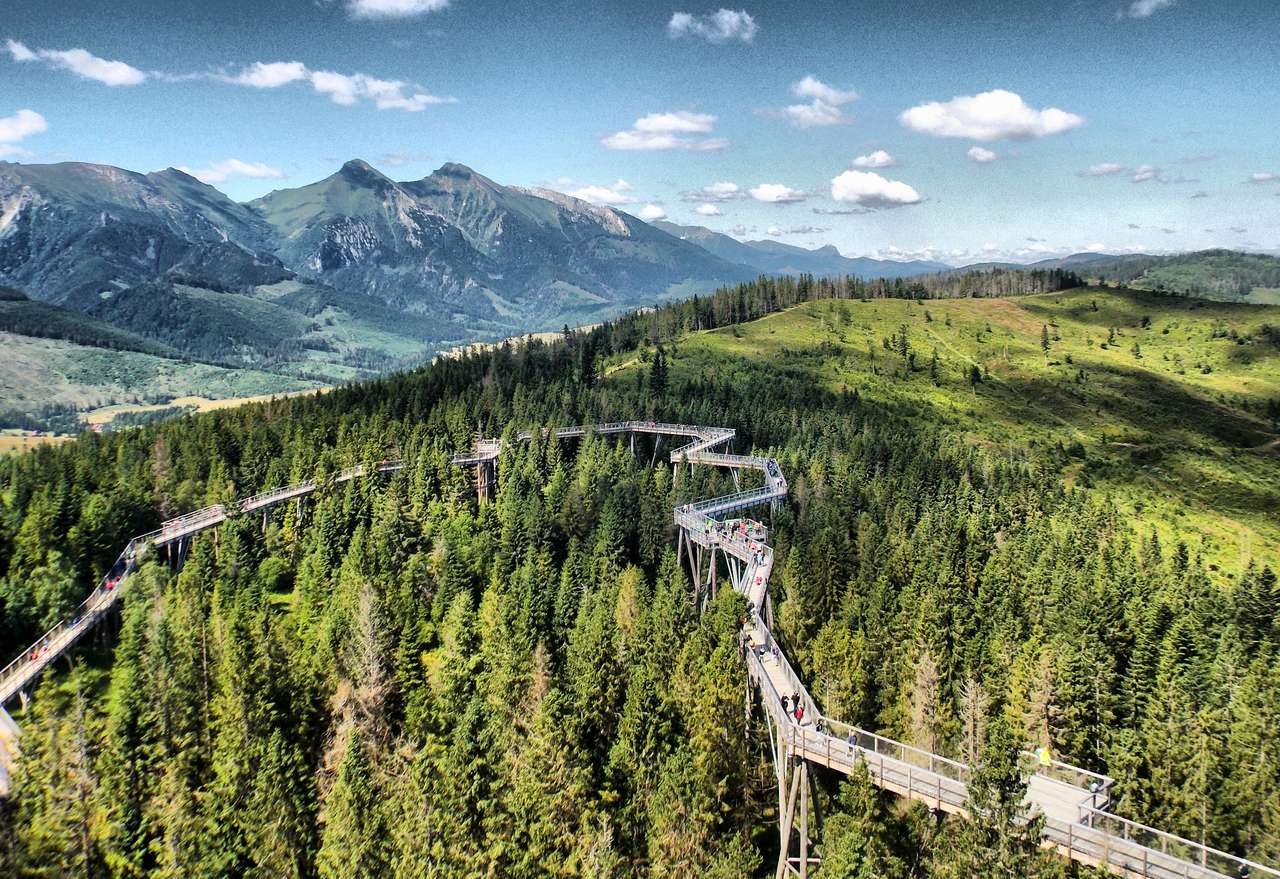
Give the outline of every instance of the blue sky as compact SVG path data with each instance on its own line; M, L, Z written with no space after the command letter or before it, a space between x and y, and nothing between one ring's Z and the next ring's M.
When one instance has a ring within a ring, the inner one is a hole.
M446 161L460 161L503 183L553 186L642 215L808 246L831 243L848 255L929 256L957 263L990 257L1026 259L1085 249L1166 251L1221 246L1280 252L1280 8L1271 0L1156 0L752 2L734 6L608 2L495 3L488 0L168 0L7 0L0 28L0 157L26 162L86 160L148 171L172 165L194 170L238 200L319 179L350 157L362 157L397 179L420 178Z

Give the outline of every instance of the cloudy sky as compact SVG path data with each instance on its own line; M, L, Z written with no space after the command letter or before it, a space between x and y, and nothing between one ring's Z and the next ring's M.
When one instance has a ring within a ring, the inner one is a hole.
M925 256L956 263L991 257L1025 259L1086 249L1166 251L1221 246L1280 252L1280 7L1272 0L796 0L718 4L548 0L520 5L498 0L82 0L5 0L0 26L0 159L25 162L95 161L142 171L182 166L240 200L325 177L347 158L362 157L398 180L419 178L446 161L460 161L503 183L546 185L643 216L698 224L741 237L836 245L846 255Z

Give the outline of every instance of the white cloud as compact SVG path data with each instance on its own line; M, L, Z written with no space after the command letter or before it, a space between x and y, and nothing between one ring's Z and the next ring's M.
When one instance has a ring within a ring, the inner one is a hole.
M283 172L267 164L245 162L235 158L229 158L200 169L193 169L179 165L178 169L208 184L221 183L233 177L242 177L254 179L277 179L285 176Z
M807 193L778 183L762 183L749 190L750 197L758 201L777 204L784 204L800 202L807 198Z
M698 15L682 12L675 12L668 23L667 28L669 36L673 39L689 36L701 38L713 44L721 44L733 41L751 43L758 29L754 18L744 10L737 11L722 8L713 13L705 15Z
M1174 5L1175 0L1134 0L1124 14L1131 18L1148 18L1156 12Z
M635 131L657 134L677 134L710 133L717 119L715 115L680 111L664 113L651 113L640 118L632 125Z
M741 224L737 224L731 230L731 234L738 237L742 237L748 234L748 228Z
M970 148L966 153L967 157L971 160L977 163L988 163L996 161L998 156L995 152L976 145Z
M794 128L805 129L841 124L852 121L852 117L847 116L837 107L816 100L808 104L789 105L781 109L781 113L790 123Z
M146 73L124 62L105 59L94 55L81 47L67 50L30 49L20 42L11 39L6 41L6 49L16 62L44 61L52 67L69 71L82 77L111 86L128 86L140 84L149 77Z
M1027 105L1018 94L1006 90L998 89L971 96L958 96L947 102L930 102L908 109L899 115L901 125L916 131L940 137L959 137L982 141L1038 138L1067 131L1085 124L1083 117L1053 107L1037 110Z
M854 101L859 97L855 90L841 91L816 79L811 75L807 75L801 80L793 84L791 90L797 97L810 98L832 105L839 106Z
M433 157L431 153L416 151L401 150L384 153L379 157L380 164L392 167L399 167L414 162L430 161Z
M403 18L438 11L447 7L450 0L347 0L346 6L350 14L356 18Z
M722 138L714 138L693 140L668 134L652 134L628 130L614 133L602 138L601 142L607 149L627 151L652 150L672 150L679 149L693 151L713 151L723 149L728 145L728 141Z
M1268 183L1280 180L1280 176L1274 172L1255 172L1251 174L1247 181L1250 183Z
M721 216L722 212L716 205L709 203L702 203L695 208L695 212L702 216Z
M264 89L274 89L297 82L308 82L316 92L328 96L336 105L351 106L362 100L371 101L378 110L398 109L408 112L419 112L430 106L457 102L455 98L438 96L421 91L407 83L397 80L385 80L362 73L344 74L332 71L312 70L299 61L282 62L254 62L233 75L219 75L214 78L232 84Z
M624 205L637 203L637 199L614 187L590 184L575 189L565 190L567 195L598 205Z
M694 191L686 191L680 194L683 201L690 202L714 202L721 203L746 197L746 192L734 183L726 181L717 182Z
M618 178L613 185L614 189L621 192L631 191L635 188L631 183L622 178Z
M665 211L660 205L649 203L642 206L638 212L638 216L643 220L650 222L663 219L667 216Z
M1148 164L1143 164L1134 169L1131 178L1134 183L1146 182L1152 180L1161 181L1161 173L1159 168Z
M1078 172L1079 176L1094 177L1119 175L1120 174L1127 173L1129 169L1124 165L1117 163L1099 163L1090 166L1082 171Z
M37 59L38 55L20 42L10 39L6 40L6 49L15 61L19 62L32 61Z
M856 157L852 162L852 166L860 168L884 168L896 166L897 162L896 159L886 151L881 149L872 152L868 154Z
M823 82L808 74L803 79L792 84L791 89L794 96L811 99L809 103L789 105L773 112L787 119L793 127L804 129L834 125L850 122L852 118L844 113L839 107L858 99L857 91L842 91Z
M829 231L828 227L819 227L808 225L803 225L786 228L782 228L777 226L772 226L767 230L767 234L777 237L784 235L812 235L821 234Z
M631 129L615 132L602 138L601 142L606 148L616 150L664 150L681 149L695 151L710 151L722 149L729 143L724 138L694 138L686 135L711 133L717 117L713 115L681 111L663 113L651 113L636 120Z
M299 80L308 79L309 71L302 62L293 61L289 62L256 62L243 69L239 74L230 80L236 84L259 88L276 88Z
M47 122L41 114L29 109L20 109L13 115L6 117L0 117L0 149L6 155L15 155L21 152L20 148L15 145L29 136L41 133L47 130L48 126Z
M903 182L887 179L876 173L850 170L842 173L831 181L831 196L834 200L857 204L868 210L903 206L921 202L921 196L914 188Z

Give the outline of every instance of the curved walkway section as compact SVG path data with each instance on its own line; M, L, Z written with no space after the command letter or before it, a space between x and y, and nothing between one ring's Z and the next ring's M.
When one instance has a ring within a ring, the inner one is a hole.
M732 585L750 601L750 618L743 627L742 646L748 674L768 718L780 794L780 815L787 811L785 792L788 763L795 758L848 775L862 765L879 787L947 812L966 814L970 766L824 716L769 629L772 613L767 589L774 562L773 549L740 528L728 527L720 518L747 508L783 500L788 484L776 459L714 451L733 440L733 429L636 421L550 429L543 433L561 438L601 435L640 434L683 437L690 441L670 453L670 463L722 467L735 471L756 470L764 474L762 487L675 507L674 522L680 528L682 542L718 551L741 564ZM1108 813L1110 778L1053 760L1046 765L1034 754L1024 753L1029 811L1044 815L1043 840L1069 858L1122 875L1150 879L1229 879L1246 876L1280 879L1280 871ZM471 451L454 457L455 464L494 466L502 447L498 439L479 439ZM533 435L523 431L516 439L526 441ZM784 851L780 874L788 862Z
M730 454L722 449L736 437L733 429L639 421L548 429L544 434L564 438L598 435L677 437L688 441L670 453L669 463L729 468L735 475L749 469L762 473L761 487L679 506L673 512L684 546L708 548L724 554L734 588L746 597L752 609L740 636L747 671L768 719L780 793L784 792L787 764L795 759L847 774L862 765L879 787L954 814L967 812L970 766L824 716L770 631L772 612L768 588L775 557L761 529L723 521L730 513L784 500L788 484L774 458ZM1073 859L1127 876L1155 879L1229 879L1246 876L1280 879L1279 871L1105 812L1112 779L1055 761L1046 766L1027 753L1028 804L1045 817L1044 840ZM54 626L0 672L0 794L7 793L8 770L16 756L19 730L3 708L28 689L47 667L64 654L117 604L129 578L149 553L160 547L175 548L180 559L190 538L235 516L257 512L309 495L325 485L344 483L366 475L366 467L355 465L320 483L311 480L261 493L228 505L214 505L164 522L158 530L130 539L113 566L71 617ZM471 451L454 457L455 464L494 468L501 450L500 440L478 440ZM384 459L372 468L373 474L399 471L403 463ZM527 441L533 433L523 431L516 440Z

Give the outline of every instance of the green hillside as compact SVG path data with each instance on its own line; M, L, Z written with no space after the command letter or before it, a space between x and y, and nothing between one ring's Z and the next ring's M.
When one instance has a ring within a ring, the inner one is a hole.
M121 403L156 404L191 395L217 399L285 393L344 382L415 365L463 340L440 336L436 322L423 315L405 314L364 297L294 280L236 290L190 279L146 283L101 299L90 314L31 299L13 288L0 288L0 334L5 340L5 359L0 365L0 426L18 426L75 432L78 412Z
M1144 290L1220 300L1249 302L1257 304L1280 304L1280 257L1226 250L1208 250L1198 252L1165 256L1142 255L1100 258L1079 266L1078 270L1092 278Z
M250 369L235 369L133 351L90 346L59 339L43 338L0 332L0 342L4 355L0 360L0 427L19 426L74 432L80 426L75 414L117 403L159 403L190 395L201 395L217 399L283 393L319 387L322 382Z
M264 286L230 289L205 281L153 281L118 293L96 305L92 313L130 331L183 351L193 357L225 365L246 366L337 381L399 366L406 360L419 362L431 353L460 340L442 335L438 323L420 315L404 314L362 295L342 293L323 286L289 279Z
M1202 302L1138 292L1090 289L1002 300L968 299L916 302L893 300L811 302L754 322L697 334L676 344L671 354L672 373L691 380L702 374L757 384L779 369L837 393L852 395L913 421L954 431L971 443L997 446L1060 472L1067 484L1104 488L1120 499L1126 511L1167 537L1176 533L1192 538L1212 562L1234 568L1244 555L1280 552L1280 308ZM639 364L632 361L614 379L626 383ZM1048 354L1042 349L1042 329L1048 333ZM969 381L976 366L979 383Z
M0 288L0 332L47 339L59 339L77 344L108 349L140 352L162 356L177 356L179 352L170 346L71 309L29 299L19 291L8 288Z

